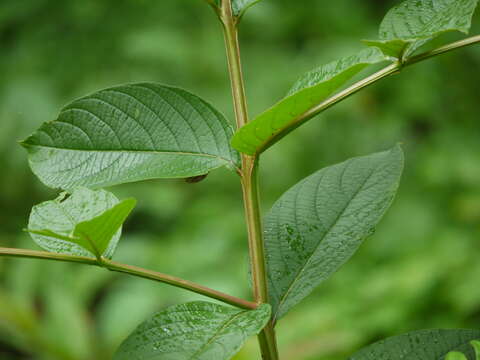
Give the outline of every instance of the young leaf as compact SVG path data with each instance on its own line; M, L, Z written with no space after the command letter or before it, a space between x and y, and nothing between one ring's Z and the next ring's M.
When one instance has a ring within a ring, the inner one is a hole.
M77 188L68 198L66 193L61 194L57 199L34 206L30 215L28 228L33 239L40 247L52 252L83 256L100 256L111 258L120 238L122 223L135 205L135 200L129 199L120 202L112 193L102 190L95 191L84 188Z
M332 94L349 80L369 65L381 62L387 59L377 48L366 49L355 55L346 57L322 66L306 74L300 79L296 83L285 98L257 117L252 121L237 131L232 140L233 147L242 152L251 155L262 152L293 130L311 118L303 116L306 112Z
M468 360L463 353L457 352L449 352L445 358L445 360Z
M265 219L265 241L270 300L273 308L274 319L278 319L309 294L315 287L328 278L353 255L363 240L373 232L377 224L390 205L398 187L403 167L403 153L398 145L391 150L367 156L354 158L342 163L322 169L303 180L285 193L275 204Z
M90 251L99 257L106 251L112 239L122 226L128 216L136 205L136 199L130 198L120 202L110 209L104 212L100 215L92 219L81 222L76 225L72 235L81 239L90 245L86 249Z
M386 55L395 57L403 60L413 53L414 51L442 33L450 31L459 31L467 34L471 25L471 20L476 7L478 0L407 0L396 6L389 11L381 23L379 33L379 40L366 40L365 43L370 46L374 46L380 48Z
M261 1L262 0L232 0L232 6L233 14L236 16L240 17L252 6Z
M455 330L436 329L434 330L425 330L417 331L394 337L388 338L367 347L354 354L349 360L376 360L380 359L399 360L409 359L422 360L436 360L443 359L445 355L452 351L456 351L464 353L468 360L475 360L473 350L469 345L469 341L480 338L480 330L453 329Z
M21 144L28 150L30 165L34 173L48 186L71 189L77 186L99 187L154 178L186 178L205 174L214 169L223 166L234 168L238 166L239 156L229 145L233 131L223 116L210 105L196 96L180 89L151 83L139 83L109 88L79 99L64 107L57 120L43 124L36 132Z
M226 360L231 358L241 347L248 337L259 333L270 319L270 306L265 304L254 310L241 310L211 303L198 301L170 307L159 313L139 326L121 345L113 360L139 360L148 359L153 360L168 359L185 360L189 359L202 360Z

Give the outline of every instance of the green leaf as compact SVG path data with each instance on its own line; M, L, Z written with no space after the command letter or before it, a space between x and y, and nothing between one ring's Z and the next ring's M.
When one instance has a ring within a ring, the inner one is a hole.
M100 215L90 220L87 220L77 224L73 232L73 236L83 239L90 246L85 248L99 257L106 251L112 239L118 231L136 205L136 200L132 198L122 201Z
M250 155L260 153L272 145L284 136L311 118L304 115L308 110L320 103L331 95L353 77L369 65L385 61L386 57L376 48L366 49L355 55L346 57L322 66L306 74L297 81L286 97L236 132L232 140L233 147L240 151Z
M159 313L139 326L121 345L113 360L185 360L189 359L202 360L223 360L230 359L241 347L248 337L259 333L270 319L270 306L265 304L254 310L241 310L206 302L199 301L173 306Z
M48 186L69 189L79 186L94 188L154 178L186 178L205 174L218 167L226 166L232 169L239 166L239 156L229 145L233 131L223 116L210 105L196 96L180 89L151 83L140 83L109 88L79 99L64 107L56 121L48 122L22 143L28 151L30 165L34 173Z
M463 353L457 352L449 352L445 358L445 360L468 360Z
M270 300L273 310L274 319L278 319L304 298L311 293L313 289L339 269L355 252L364 239L375 231L375 227L391 203L398 187L403 167L403 155L401 147L397 146L390 150L367 156L354 158L342 163L322 169L303 180L285 193L275 204L265 219L265 241Z
M407 0L396 6L389 11L381 23L379 33L379 40L369 40L363 41L370 46L375 46L381 49L386 55L405 60L410 55L417 49L436 37L445 32L452 31L459 31L467 34L471 25L471 20L478 2L478 0Z
M348 359L351 360L376 360L380 359L399 360L409 359L422 360L442 360L446 354L452 351L458 351L464 353L468 360L475 360L473 350L469 345L469 341L480 338L480 330L453 329L455 330L436 329L434 330L425 330L417 331L385 339L361 350Z
M470 343L474 350L476 355L475 360L480 360L480 341L473 341Z
M29 220L28 229L33 239L40 247L52 252L83 256L100 256L111 258L120 238L122 224L135 205L135 199L128 199L121 202L111 193L104 190L95 191L85 188L77 188L68 198L68 193L63 193L55 200L47 201L33 207Z
M261 1L262 0L232 0L232 6L233 14L236 16L240 17L251 7L257 3Z

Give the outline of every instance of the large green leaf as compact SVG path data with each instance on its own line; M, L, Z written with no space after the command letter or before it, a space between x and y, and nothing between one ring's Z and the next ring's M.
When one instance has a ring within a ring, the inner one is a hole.
M47 201L33 207L29 219L28 229L34 241L41 247L52 252L84 256L100 256L111 258L120 238L122 224L137 202L133 199L128 199L121 202L111 193L104 190L95 191L85 188L77 188L68 198L66 193L61 194L56 200Z
M270 318L270 305L261 305L257 310L241 310L206 302L193 302L170 307L156 315L142 324L123 342L113 360L185 360L189 359L202 360L226 360L231 358L241 347L247 338L260 332Z
M221 166L236 167L239 161L238 154L228 145L233 131L223 116L210 105L196 96L180 89L151 83L139 83L109 88L79 99L64 107L56 121L48 122L22 143L28 151L30 165L35 174L48 186L69 189L79 186L94 188L122 183L155 178L185 178L201 175Z
M475 360L475 355L473 349L469 346L470 341L480 338L480 330L465 330L467 329L449 330L436 329L434 330L425 330L417 331L398 336L393 337L380 341L361 350L348 359L351 360L377 360L381 359L396 360L443 360L447 353L454 351L458 351L464 353L468 360Z
M365 40L367 45L379 47L386 54L393 57L405 59L417 49L435 37L445 32L452 31L457 31L468 33L471 25L471 20L478 2L478 0L407 0L396 6L389 11L381 23L379 33L379 40Z
M325 168L306 178L286 192L275 204L265 219L265 241L269 286L269 293L275 319L279 318L310 293L313 289L330 276L353 255L363 240L374 231L375 227L391 203L398 186L403 167L403 153L399 146L388 151L351 159L345 162Z
M286 97L236 132L232 140L232 145L239 151L252 155L263 151L310 118L303 116L306 112L332 94L349 80L369 65L385 61L386 57L376 48L366 49L355 55L346 57L322 66L306 74L297 81Z
M455 352L457 351L448 353L446 357L445 356L445 360L468 360L464 354L459 352Z

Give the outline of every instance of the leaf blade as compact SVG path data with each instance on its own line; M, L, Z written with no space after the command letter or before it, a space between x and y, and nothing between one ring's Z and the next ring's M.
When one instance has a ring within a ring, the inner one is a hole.
M75 237L83 239L90 244L90 249L97 257L101 257L107 249L112 239L122 226L128 216L136 205L136 199L130 198L120 202L100 215L89 220L86 220L77 224L74 229L73 234Z
M366 347L349 358L349 360L370 360L386 358L393 360L407 359L411 358L421 360L437 360L442 359L449 351L459 351L464 353L469 360L475 360L473 350L469 345L469 341L480 338L480 330L457 329L453 330L447 329L434 329L432 330L422 330L388 338Z
M403 60L410 55L417 49L436 37L446 32L457 31L467 34L471 26L471 22L473 14L478 3L478 0L425 0L421 1L415 0L407 0L392 8L384 18L380 26L379 33L379 40L371 40L363 41L370 46L375 46L381 49L387 54Z
M356 55L346 57L322 66L306 74L297 81L286 97L272 107L238 130L232 138L232 146L241 152L251 155L259 154L310 118L300 118L305 113L310 109L332 94L354 76L370 65L387 60L380 50L373 48L362 50Z
M98 255L86 238L79 236L75 232L77 225L84 222L88 222L98 217L105 220L104 214L121 203L113 194L104 190L92 190L85 188L76 188L67 199L67 194L63 193L56 199L44 202L33 207L29 218L28 229L33 239L39 246L48 251L73 255L90 257L99 255L108 258L111 258L120 238L121 232L121 226L115 231L109 240L108 244L102 252Z
M267 263L270 299L275 321L311 292L317 286L329 277L352 256L365 237L369 235L391 203L398 187L403 165L403 154L399 146L391 150L362 157L354 158L342 163L322 169L302 181L287 191L274 205L265 218L265 244Z
M37 131L22 143L29 153L29 163L34 173L48 186L69 189L79 186L97 188L127 182L158 178L185 178L205 174L214 169L224 166L235 168L239 166L239 156L229 145L233 130L223 116L208 103L185 90L152 83L137 83L105 89L74 101L63 108L57 120L43 124Z
M113 360L138 360L146 358L153 359L193 359L202 360L213 359L224 360L229 359L234 355L249 336L256 334L263 328L270 318L270 305L261 305L257 310L239 310L216 304L198 301L170 307L156 315L139 326L122 344L115 355Z

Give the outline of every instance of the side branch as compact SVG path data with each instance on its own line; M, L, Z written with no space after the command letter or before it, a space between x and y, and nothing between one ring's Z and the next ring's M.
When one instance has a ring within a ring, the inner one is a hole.
M85 257L39 251L21 249L5 248L0 248L0 257L18 257L40 259L78 263L103 267L109 270L164 283L215 299L231 305L245 309L255 309L258 304L229 295L209 288L177 277L149 270L134 266L124 264L102 258L100 263L96 258Z
M315 116L370 85L371 85L384 78L399 72L403 68L431 58L457 49L475 44L480 43L480 35L478 35L455 42L446 45L433 50L422 53L406 60L403 64L395 62L387 66L375 73L355 83L343 90L337 93L310 109L293 120L285 127L267 142L258 150L257 154L262 153L285 136Z

